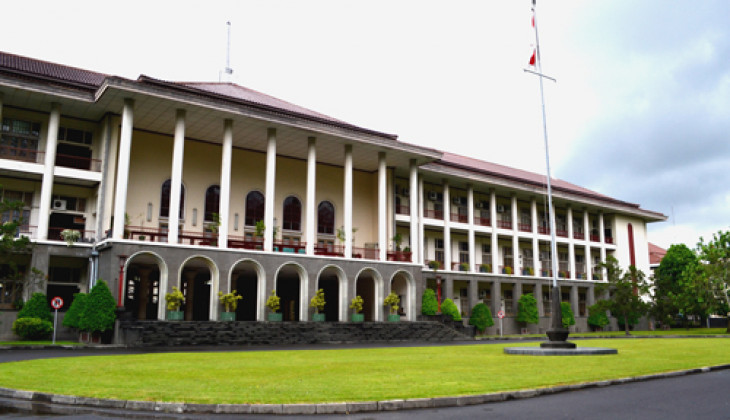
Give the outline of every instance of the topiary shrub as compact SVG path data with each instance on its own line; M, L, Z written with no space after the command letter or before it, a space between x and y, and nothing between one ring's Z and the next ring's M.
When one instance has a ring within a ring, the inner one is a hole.
M28 318L18 318L13 324L12 329L15 334L26 340L38 340L48 338L53 331L53 326L51 322L34 317Z
M482 333L484 332L486 328L494 325L494 323L491 312L489 308L485 303L479 303L473 307L472 310L471 316L469 320L469 325L474 325L479 332Z
M606 314L606 310L599 304L595 304L588 307L589 316L586 322L591 326L598 328L602 328L609 324L609 320Z
M79 322L79 329L83 331L92 332L103 332L113 328L116 317L115 311L116 307L116 303L105 282L101 279L91 290L86 300Z
M438 308L438 304L435 292L433 289L426 288L423 293L422 298L422 315L436 315Z
M86 293L75 293L73 301L70 307L66 313L63 320L63 326L76 329L80 329L79 326L80 321L88 296Z
M461 315L458 309L454 303L451 299L445 299L441 305L441 310L442 314L446 315L450 315L454 321L462 321Z
M17 319L24 318L38 318L50 322L54 321L51 313L49 304L45 294L37 292L33 294L28 302L25 303L23 307L18 313Z
M572 325L575 325L575 320L573 312L570 303L566 302L561 302L562 325L565 329Z
M539 324L539 316L538 312L537 301L533 294L523 294L518 301L518 308L517 321L522 322L528 324Z

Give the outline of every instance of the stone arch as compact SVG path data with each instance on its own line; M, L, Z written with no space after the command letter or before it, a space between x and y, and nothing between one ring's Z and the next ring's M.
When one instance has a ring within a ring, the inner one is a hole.
M355 277L355 285L353 297L359 295L364 299L363 312L366 321L383 321L383 315L382 302L384 298L384 288L382 275L376 269L369 267L365 267L359 271Z
M284 321L298 321L307 320L308 308L307 293L309 281L307 272L301 264L291 261L281 264L276 271L274 278L274 286L277 293L281 300L281 311Z
M416 321L416 293L415 280L410 272L403 270L398 270L391 276L390 283L390 290L399 295L401 299L399 314L404 315L407 320L412 321Z
M186 296L185 305L185 320L217 320L218 316L218 310L217 291L219 290L220 278L219 270L214 261L208 257L201 255L193 255L184 260L180 266L178 274L178 282L180 289ZM208 270L207 274L204 269Z
M236 312L236 320L243 321L261 321L265 319L264 311L266 295L266 282L265 271L259 262L253 259L247 258L243 258L234 263L229 273L228 280L229 290L223 292L226 293L234 289L243 296L238 305Z
M140 251L129 256L125 262L123 273L123 300L125 308L130 311L135 319L158 319L163 320L165 316L165 302L164 298L168 280L168 266L159 254L149 251ZM144 299L145 303L140 305L140 299ZM139 316L144 312L144 317ZM135 290L130 290L132 286Z
M347 297L347 276L342 268L334 264L330 264L323 267L317 275L317 285L316 289L322 288L325 293L325 299L327 303L325 309L326 321L346 321L347 317L348 302Z

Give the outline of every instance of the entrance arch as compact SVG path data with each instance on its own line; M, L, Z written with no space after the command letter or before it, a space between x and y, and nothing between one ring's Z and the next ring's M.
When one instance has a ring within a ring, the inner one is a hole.
M264 319L263 311L265 290L264 281L265 277L263 269L259 263L254 260L246 259L235 263L231 272L230 290L235 290L243 297L238 302L236 313L236 321L255 321Z
M166 265L160 256L150 252L139 252L127 258L124 279L124 306L134 319L147 320L164 319L165 303L160 304L160 300L164 300L164 294L160 292L165 290L167 279L167 269Z
M307 273L301 265L294 263L288 263L281 266L276 273L276 292L280 299L281 312L283 316L283 321L295 321L306 320L307 310L308 306L304 304L306 295L307 285Z
M345 321L347 312L347 305L346 276L343 270L339 267L332 265L323 268L318 275L318 280L317 289L323 289L326 303L324 311L326 321L330 322Z
M189 258L181 264L179 279L180 289L186 298L183 307L185 321L196 321L217 320L217 293L219 285L219 273L217 268L213 261L206 257L202 256L194 256Z
M396 293L400 298L400 307L398 313L403 317L410 321L415 321L415 283L410 273L405 271L398 271L391 277L391 291Z
M382 294L383 286L383 282L382 277L377 270L370 268L365 268L358 273L355 282L355 295L363 298L363 312L365 321L382 321L382 301L384 298Z

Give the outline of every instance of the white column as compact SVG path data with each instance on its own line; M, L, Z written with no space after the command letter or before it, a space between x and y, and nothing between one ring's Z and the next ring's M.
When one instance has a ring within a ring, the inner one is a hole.
M590 240L590 227L589 214L587 208L583 214L584 222L584 237L585 243L584 247L585 257L585 263L586 275L587 279L592 280L592 263Z
M60 121L60 114L61 104L53 102L51 106L47 131L43 177L41 187L41 192L37 235L39 240L48 239L48 229L49 223L51 202L54 182L54 172L57 144L57 139Z
M0 92L0 124L2 124L3 102L4 100L4 93L2 92Z
M568 206L567 209L567 222L568 240L569 262L569 266L570 274L569 278L574 279L576 278L576 273L574 236L573 221L573 216L572 207Z
M420 242L419 227L419 222L423 216L422 214L419 215L422 205L419 201L420 193L418 179L418 169L415 158L410 160L409 171L410 195L409 199L410 213L410 242L413 262L423 263L423 253L422 242Z
M468 262L471 272L477 272L479 271L476 266L476 247L475 242L474 219L474 192L472 184L467 186L467 207L468 229L468 238L469 260ZM476 293L472 296L470 293L470 302L471 302L470 309L476 302ZM470 287L470 292L471 294L471 285Z
M114 220L112 234L113 239L122 239L124 235L125 213L126 209L127 191L129 172L130 157L132 141L134 100L127 98L124 101L121 123L121 129L118 152L118 159L116 183L114 202Z
M496 200L496 194L494 190L490 190L490 204L491 234L492 273L496 274L500 273L499 266L499 250L498 246L497 223Z
M382 261L387 261L387 248L388 244L387 229L387 177L386 156L386 152L379 152L378 171L378 238L379 260Z
M417 212L418 216L415 232L417 231L416 242L413 242L417 245L419 258L418 260L414 254L413 261L421 264L425 264L426 244L424 218L425 201L424 194L424 183L423 178L419 178L416 175L417 183L417 208L418 208Z
M537 203L535 198L532 198L531 203L531 213L532 235L532 243L533 265L533 272L535 277L540 277L540 262L539 258L540 256L538 234L537 228L538 224L537 211ZM540 295L539 301L541 302L542 297Z
M221 175L220 186L219 209L219 217L220 223L218 235L218 248L227 248L229 227L230 211L231 172L232 160L233 124L232 119L224 119L224 132L222 148Z
M275 128L268 128L267 133L268 141L267 145L266 168L265 193L265 207L264 222L265 226L264 239L264 250L269 252L273 251L273 243L274 237L273 233L274 225L275 184L276 172L276 135L277 133Z
M599 212L598 216L599 220L599 227L600 249L600 258L602 263L606 263L606 256L605 237L604 220L604 216L603 212ZM607 271L605 268L602 271L602 278L604 281L608 279L606 277Z
M344 235L345 239L344 250L345 258L352 258L352 247L353 211L353 168L352 145L345 145L345 151L344 174Z
M518 207L516 195L513 194L511 197L511 201L512 237L513 259L513 273L516 275L522 275L522 271L521 256L519 247L518 226Z
M443 182L443 201L444 223L443 237L444 243L444 262L445 270L452 270L453 245L451 239L451 230L450 226L451 220L451 208L450 189L448 180L444 179Z
M314 255L314 251L316 243L317 233L316 217L317 213L316 192L316 137L308 137L307 172L306 201L306 255Z
M180 198L182 187L182 181L184 154L184 146L185 124L186 111L183 109L177 109L174 135L172 165L170 192L170 202L168 220L168 244L178 244L179 227Z

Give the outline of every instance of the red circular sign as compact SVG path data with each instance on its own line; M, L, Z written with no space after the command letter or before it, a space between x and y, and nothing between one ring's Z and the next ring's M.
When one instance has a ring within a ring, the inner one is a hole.
M503 310L499 310L497 316L499 316L497 317L501 319L505 317L505 314Z
M63 307L63 299L60 297L54 297L51 301L51 306L55 309L59 309Z

